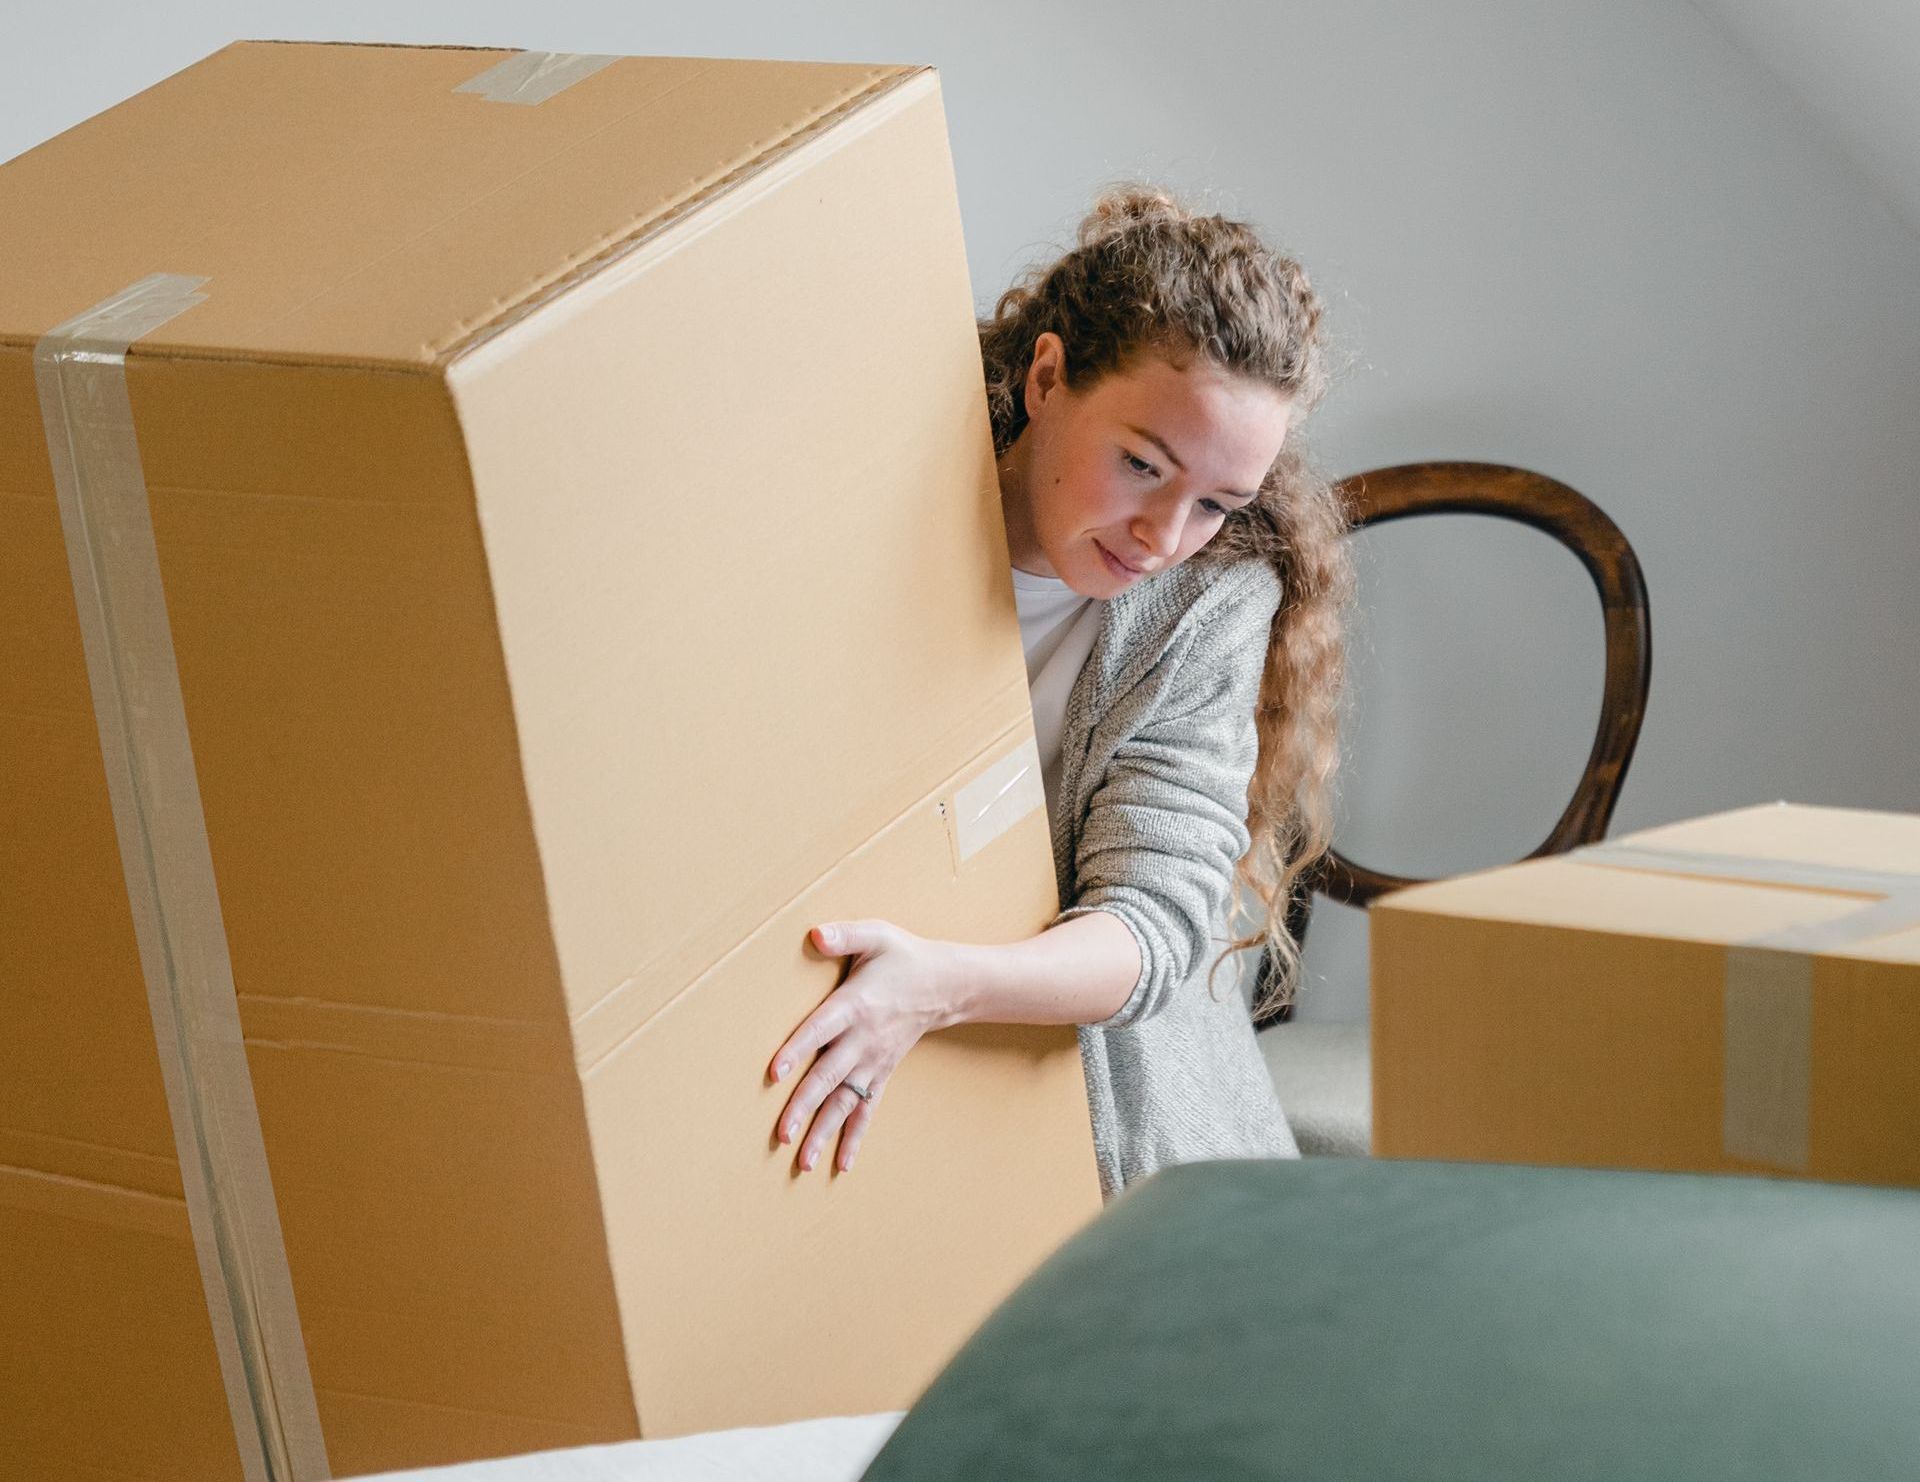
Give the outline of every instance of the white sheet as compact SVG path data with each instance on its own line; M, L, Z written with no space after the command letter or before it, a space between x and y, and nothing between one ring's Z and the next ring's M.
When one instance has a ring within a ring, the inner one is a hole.
M547 1451L496 1460L384 1474L360 1482L856 1482L892 1433L905 1412L891 1412L862 1416L819 1419L774 1426L707 1432L684 1437Z

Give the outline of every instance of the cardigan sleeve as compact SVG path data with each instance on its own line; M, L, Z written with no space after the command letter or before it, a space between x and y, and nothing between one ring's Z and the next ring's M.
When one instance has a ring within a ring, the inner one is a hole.
M1162 661L1176 666L1129 738L1119 746L1090 800L1075 854L1075 896L1055 921L1097 910L1108 911L1128 926L1140 949L1142 970L1124 1006L1096 1027L1122 1027L1157 1014L1186 980L1204 971L1218 950L1211 933L1223 916L1236 864L1249 847L1247 791L1257 755L1255 709L1279 590L1276 581L1258 586L1253 597L1207 615L1185 647L1172 649Z

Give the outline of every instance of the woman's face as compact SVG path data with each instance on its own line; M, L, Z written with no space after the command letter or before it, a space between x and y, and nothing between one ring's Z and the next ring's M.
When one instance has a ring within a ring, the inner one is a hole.
M1002 461L1002 488L1013 564L1025 572L1058 577L1081 594L1105 599L1188 558L1219 532L1226 514L1249 503L1284 444L1291 408L1287 399L1267 386L1224 372L1199 357L1182 370L1157 356L1144 356L1077 392L1066 384L1063 341L1052 332L1039 335L1025 390L1028 424Z

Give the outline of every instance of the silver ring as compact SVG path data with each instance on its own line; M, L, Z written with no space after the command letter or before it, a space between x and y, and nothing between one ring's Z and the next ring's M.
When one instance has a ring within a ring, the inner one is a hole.
M851 1091L864 1102L870 1102L875 1095L870 1089L856 1084L850 1080L842 1082L844 1086Z

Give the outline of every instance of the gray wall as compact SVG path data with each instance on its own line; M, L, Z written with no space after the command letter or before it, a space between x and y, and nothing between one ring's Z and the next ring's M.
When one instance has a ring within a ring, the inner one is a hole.
M1692 0L1728 37L1734 45L1779 79L1804 104L1815 123L1839 142L1916 230L1920 230L1920 9L1909 0Z
M709 3L696 5L198 3L164 7L43 6L3 23L5 51L33 56L0 94L0 156L10 156L238 36L459 41L550 49L928 61L942 68L975 280L984 301L1034 252L1062 238L1098 181L1142 171L1254 218L1306 262L1327 298L1348 369L1309 433L1336 473L1408 460L1467 458L1522 464L1572 483L1613 515L1642 555L1655 611L1654 696L1616 829L1772 799L1920 810L1920 626L1909 576L1920 547L1920 240L1827 126L1685 0L1400 0L1396 3L1073 4ZM1491 865L1534 846L1557 814L1589 745L1600 685L1599 613L1573 560L1532 532L1453 518L1359 539L1364 609L1355 623L1342 841L1369 864L1424 874ZM1306 1019L1365 1014L1364 919L1323 907L1310 942Z

